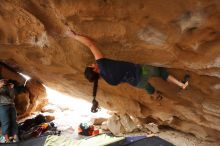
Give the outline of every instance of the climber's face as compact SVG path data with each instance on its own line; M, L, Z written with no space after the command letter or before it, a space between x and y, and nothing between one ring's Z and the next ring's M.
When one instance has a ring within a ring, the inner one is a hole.
M0 88L5 84L5 80L3 79L1 79L0 82Z
M100 70L99 69L98 65L95 63L94 63L89 66L89 67L93 68L93 71L99 73Z

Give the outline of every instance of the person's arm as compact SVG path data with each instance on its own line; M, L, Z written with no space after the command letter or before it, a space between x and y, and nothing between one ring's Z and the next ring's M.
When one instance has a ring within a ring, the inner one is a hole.
M88 38L88 37L77 34L73 31L69 30L71 31L67 32L67 35L70 37L72 37L86 46L90 49L95 58L95 60L96 60L100 59L104 57L100 50L99 49L95 44L93 40L92 42L92 39Z
M10 97L14 99L15 97L15 93L14 84L10 83L8 86L9 92Z

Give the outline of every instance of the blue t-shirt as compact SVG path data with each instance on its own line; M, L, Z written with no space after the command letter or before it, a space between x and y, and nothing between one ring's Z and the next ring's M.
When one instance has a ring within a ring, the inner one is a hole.
M105 58L101 58L101 59L96 60L96 62L98 65L100 70L100 74L103 79L108 83L111 85L118 85L119 83L123 83L125 82L130 84L134 86L136 86L140 80L141 70L141 65L123 61L118 61L110 59Z

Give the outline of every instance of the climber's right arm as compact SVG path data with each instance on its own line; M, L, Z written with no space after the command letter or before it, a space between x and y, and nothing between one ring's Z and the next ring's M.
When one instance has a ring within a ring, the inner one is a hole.
M90 49L95 58L95 60L96 60L100 59L104 57L99 48L98 48L93 40L85 36L84 36L77 34L73 31L69 32L67 35L70 37L72 37L80 42L86 46Z

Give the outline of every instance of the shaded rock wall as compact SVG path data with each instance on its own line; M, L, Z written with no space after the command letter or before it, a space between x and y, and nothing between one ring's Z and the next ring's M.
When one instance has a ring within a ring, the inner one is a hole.
M46 94L46 90L44 86L38 81L34 79L30 79L32 80L28 80L26 84L27 91L21 92L17 97L17 99L15 103L17 108L19 109L19 114L18 119L26 117L30 115L34 112L39 111L41 111L44 106L48 104L48 100Z
M168 125L177 129L193 134L204 139L213 140L220 140L220 101L219 97L220 93L220 39L220 1L218 0L187 0L183 1L169 0L166 1L162 0L148 1L140 0L135 1L131 0L96 0L92 1L86 0L77 0L73 1L69 0L62 1L56 0L7 0L1 1L0 8L0 53L5 55L0 55L0 60L29 75L40 80L46 85L68 94L91 101L92 85L85 80L83 76L84 67L94 61L90 51L76 41L69 38L64 37L65 23L77 32L83 34L90 36L96 40L98 45L106 56L110 58L130 61L136 63L167 67L172 74L182 80L184 73L189 73L191 77L189 90L181 91L175 86L155 77L149 81L167 97L160 102L152 101L145 91L137 89L125 84L114 87L107 85L104 81L100 81L98 95L98 99L104 107L134 116L143 120L149 116L162 125Z

